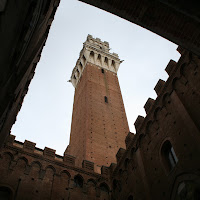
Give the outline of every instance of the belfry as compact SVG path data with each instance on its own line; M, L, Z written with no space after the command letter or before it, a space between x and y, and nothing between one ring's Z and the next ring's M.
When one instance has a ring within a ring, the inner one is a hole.
M78 60L72 72L71 78L70 80L75 88L74 102L73 109L71 129L70 139L70 143L65 153L75 156L76 158L77 165L81 165L83 160L94 162L96 171L98 171L102 165L109 166L111 163L116 162L116 153L120 147L124 148L125 144L124 140L129 131L129 129L123 102L117 75L118 68L121 62L117 54L109 52L109 42L103 42L98 38L94 38L90 35L88 35L87 39L83 46Z

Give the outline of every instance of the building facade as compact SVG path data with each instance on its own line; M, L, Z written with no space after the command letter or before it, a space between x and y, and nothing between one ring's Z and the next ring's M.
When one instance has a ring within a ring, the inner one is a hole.
M0 153L0 196L5 199L59 199L76 200L80 199L103 200L164 199L169 200L191 199L196 200L200 199L200 160L199 156L200 152L199 144L200 140L200 104L199 100L200 94L198 88L200 88L200 58L182 48L177 49L182 55L177 63L171 60L165 69L169 76L166 82L159 80L155 87L157 99L148 99L145 105L146 117L138 116L135 124L136 130L135 134L129 132L121 95L116 74L120 61L117 54L110 54L108 43L92 38L89 34L71 77L71 81L75 88L75 92L70 144L63 156L56 155L54 150L47 147L43 150L35 147L35 143L28 141L22 143L14 140L14 136L10 135ZM122 128L117 125L113 113L122 117L118 122L122 124ZM115 139L115 131L120 137ZM116 154L116 163L112 163ZM116 153L117 145L120 149ZM107 153L104 157L106 148ZM105 158L108 153L108 159Z

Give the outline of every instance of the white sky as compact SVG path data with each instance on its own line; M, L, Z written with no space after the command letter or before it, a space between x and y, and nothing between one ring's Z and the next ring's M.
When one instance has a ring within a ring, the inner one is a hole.
M24 142L25 139L36 143L36 146L43 149L45 146L55 149L57 154L63 155L64 152L69 142L69 138L74 94L74 87L68 82L80 52L88 34L99 38L103 41L108 41L112 52L118 53L121 60L124 60L119 69L118 76L124 102L129 125L131 132L135 132L134 123L138 115L146 116L143 106L149 97L156 99L156 94L153 89L159 79L166 80L168 76L164 69L167 65L170 59L177 61L180 55L176 50L177 46L167 40L160 37L149 31L116 16L109 13L86 4L75 0L62 0L58 9L50 31L46 45L43 50L40 62L38 63L35 75L30 85L21 110L18 115L17 120L12 129L11 134L16 135L16 140Z

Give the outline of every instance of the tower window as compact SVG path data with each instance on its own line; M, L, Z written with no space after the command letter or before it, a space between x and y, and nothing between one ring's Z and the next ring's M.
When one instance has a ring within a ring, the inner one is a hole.
M74 179L74 181L75 187L82 188L83 186L83 179L80 175L76 175Z
M170 142L169 141L165 141L165 142L162 147L161 151L162 157L163 162L168 171L171 171L175 166L178 161L178 159L172 146Z
M104 99L106 103L108 103L108 99L107 96L104 96Z
M104 69L101 69L101 72L104 73Z

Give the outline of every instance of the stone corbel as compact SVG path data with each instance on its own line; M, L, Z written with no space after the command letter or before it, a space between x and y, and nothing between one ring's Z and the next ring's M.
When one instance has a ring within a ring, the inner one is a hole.
M94 53L94 64L98 63L97 62L98 55L95 51Z
M101 55L101 67L103 67L105 57Z
M118 71L120 63L116 61L115 62L115 67L116 73Z
M83 63L80 64L79 62L78 67L78 69L80 73L81 73L83 69L83 65L81 69L81 65Z
M111 69L111 65L112 61L111 59L108 59L108 68Z
M80 75L80 71L79 74L77 70L76 69L75 76L78 81Z
M73 86L76 87L76 79L72 78L72 80L71 81Z
M88 58L89 60L90 51L87 49L86 48L83 54L85 57L87 62ZM85 62L85 64L86 64L86 63Z

